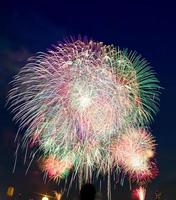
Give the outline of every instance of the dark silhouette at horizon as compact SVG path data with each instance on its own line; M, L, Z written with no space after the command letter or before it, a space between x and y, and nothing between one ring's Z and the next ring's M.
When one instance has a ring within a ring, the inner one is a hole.
M93 184L87 183L83 185L80 192L80 200L95 200L96 192L96 190Z

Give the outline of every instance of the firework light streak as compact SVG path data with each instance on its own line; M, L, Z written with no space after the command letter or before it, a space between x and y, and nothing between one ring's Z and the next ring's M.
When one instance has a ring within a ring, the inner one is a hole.
M56 200L61 200L62 194L58 192L55 192L55 194Z
M14 114L14 118L19 124L21 129L25 128L26 132L22 143L31 147L37 147L43 160L42 169L51 178L56 179L65 177L65 171L72 170L75 175L80 174L84 175L79 179L87 181L92 179L92 175L94 171L102 175L110 174L114 167L118 168L120 167L132 177L139 181L144 174L149 173L150 160L154 156L155 146L154 141L151 135L141 127L147 126L152 119L158 108L159 95L158 88L159 90L158 82L153 71L149 67L147 62L135 53L123 51L110 45L103 45L103 43L79 39L57 45L54 50L51 50L46 53L41 53L30 59L28 64L15 76L8 98L8 103L10 103L10 108Z
M137 195L139 199L140 200L145 200L145 198L146 190L142 187L140 187L140 188L136 190Z

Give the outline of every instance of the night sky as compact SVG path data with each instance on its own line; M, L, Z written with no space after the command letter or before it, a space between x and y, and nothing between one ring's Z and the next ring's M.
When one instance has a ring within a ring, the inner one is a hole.
M176 145L175 122L176 110L176 58L176 15L174 2L166 1L122 1L83 1L45 1L34 1L5 1L0 3L0 125L0 198L3 197L8 185L12 184L15 188L16 194L28 195L33 196L32 191L41 193L50 192L58 188L58 186L52 182L45 184L35 161L26 176L25 173L27 166L23 164L24 151L19 150L19 154L16 169L13 174L13 170L16 146L14 142L14 138L17 131L17 126L12 120L12 116L5 106L5 101L9 87L8 83L12 80L12 78L20 69L26 63L28 58L39 51L45 51L53 45L71 36L85 36L96 41L102 41L106 44L111 44L137 51L150 62L156 72L161 85L160 110L155 117L155 121L151 125L151 130L157 141L157 152L156 157L159 167L160 174L148 187L148 199L154 199L154 193L157 191L161 192L161 199L166 200L176 200ZM113 191L114 199L125 200L130 199L128 194L129 187L125 178L126 182L123 189L119 184L118 190ZM32 187L36 190L31 189Z

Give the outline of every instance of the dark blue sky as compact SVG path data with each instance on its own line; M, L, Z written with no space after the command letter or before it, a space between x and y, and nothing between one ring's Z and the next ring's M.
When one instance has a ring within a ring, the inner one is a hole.
M12 122L11 116L4 106L9 82L12 78L26 62L26 59L38 51L45 51L58 41L62 41L65 38L70 36L85 35L95 40L102 41L107 44L113 44L139 52L150 62L157 74L163 88L161 91L161 97L160 110L151 126L152 132L156 138L158 144L156 156L159 164L160 174L153 182L150 186L151 191L158 189L163 193L163 200L167 195L167 199L172 200L172 196L176 193L173 188L176 188L176 136L175 132L176 100L176 80L175 76L176 72L176 50L176 15L174 1L142 1L138 2L134 1L93 1L52 1L38 1L34 2L7 1L0 5L0 92L0 121L1 125L0 134L0 153L1 157L0 162L0 180L4 180L4 185L11 181L13 185L19 183L24 178L23 163L19 161L18 165L20 169L12 177L11 173L13 166L15 146L12 141L16 131L17 126ZM17 174L20 174L21 179ZM36 185L39 184L36 180Z

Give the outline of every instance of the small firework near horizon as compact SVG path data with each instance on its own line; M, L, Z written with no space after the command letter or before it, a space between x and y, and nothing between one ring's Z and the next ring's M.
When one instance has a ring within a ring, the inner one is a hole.
M145 200L146 193L146 189L142 187L140 187L138 188L133 191L133 195L135 198L136 199L137 197L137 200Z
M138 182L146 182L154 178L157 174L157 169L155 163L154 164L153 159L155 152L155 142L151 134L144 129L142 128L135 129L130 127L126 132L127 132L117 139L112 142L111 148L111 152L112 156L114 159L114 163L118 165L118 164L123 168L124 172L128 174L131 180Z
M110 176L115 171L122 171L131 179L139 183L148 181L155 177L153 172L155 149L155 141L148 129L149 125L158 109L159 99L159 82L147 61L135 52L130 52L117 48L112 45L105 45L101 42L95 42L91 40L83 39L74 40L72 39L64 43L60 43L51 50L46 53L40 53L30 59L28 64L21 69L12 82L12 88L9 93L8 98L8 103L11 110L14 114L14 118L19 124L20 130L24 128L25 132L23 141L23 145L37 148L33 155L38 155L42 158L41 167L48 177L57 181L60 179L66 179L70 171L72 174L72 182L78 174L79 180L79 185L83 182L92 181L100 175Z

